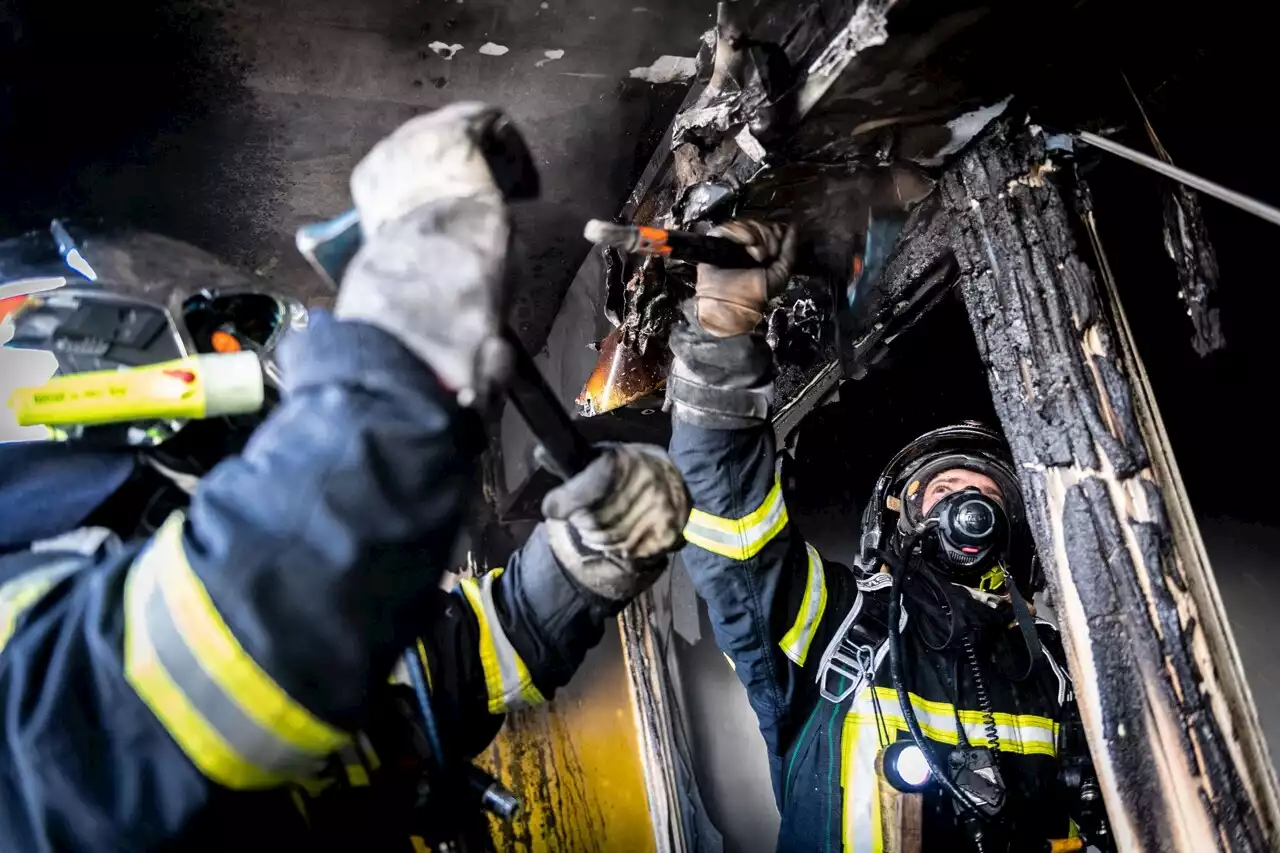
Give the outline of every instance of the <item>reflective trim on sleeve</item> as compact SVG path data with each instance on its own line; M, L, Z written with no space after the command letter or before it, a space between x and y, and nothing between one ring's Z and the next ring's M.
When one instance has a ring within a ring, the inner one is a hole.
M460 586L480 626L480 655L488 697L488 711L493 714L502 714L541 703L545 700L533 682L527 666L510 642L500 621L494 604L492 586L504 569L498 568L489 572L479 581L470 578L461 580Z
M416 646L419 659L422 665L422 670L425 675L425 677L428 694L434 694L434 688L430 662L427 653L424 640L420 637L416 641Z
M739 519L727 519L718 517L697 509L692 510L683 534L687 541L713 553L740 561L747 560L755 555L779 534L788 522L788 515L779 480L775 478L774 484L761 505L751 513Z
M55 585L78 569L84 562L75 557L61 557L42 567L28 572L0 586L0 651L2 651L12 637L22 616L42 599Z
M779 644L784 654L799 666L804 666L809 650L825 610L827 599L823 561L814 547L805 543L808 559L808 576L804 594L797 615L795 623L782 639Z
M343 766L348 784L352 787L369 787L371 783L369 772L364 763L361 751L354 742L343 746L339 749L337 754Z
M268 787L318 774L331 754L351 741L348 735L318 719L296 702L241 648L186 559L181 540L184 515L175 512L132 565L125 586L125 674L128 681L193 763L210 779L233 790Z
M356 741L359 746L359 750L365 765L371 771L377 772L381 766L381 761L367 735L363 732L359 732L356 737Z

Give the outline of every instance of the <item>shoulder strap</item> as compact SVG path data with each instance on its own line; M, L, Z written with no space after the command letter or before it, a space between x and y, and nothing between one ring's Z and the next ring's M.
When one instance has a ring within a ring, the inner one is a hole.
M854 604L825 649L819 664L816 678L822 698L836 704L844 702L873 677L885 655L887 647L887 608L884 600L873 591L864 591L865 580L860 580ZM869 581L880 576L870 576Z
M1011 574L1008 574L1007 581L1013 610L1028 653L1026 666L1023 672L1014 676L1015 680L1021 681L1026 679L1033 672L1038 661L1044 653L1041 641L1028 606Z

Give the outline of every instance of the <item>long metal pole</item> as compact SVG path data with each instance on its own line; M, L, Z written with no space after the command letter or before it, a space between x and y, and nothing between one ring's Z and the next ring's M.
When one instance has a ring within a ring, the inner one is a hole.
M1279 226L1280 224L1280 209L1225 187L1170 164L1108 139L1086 131L1075 133L1076 138L1083 142L1133 162Z

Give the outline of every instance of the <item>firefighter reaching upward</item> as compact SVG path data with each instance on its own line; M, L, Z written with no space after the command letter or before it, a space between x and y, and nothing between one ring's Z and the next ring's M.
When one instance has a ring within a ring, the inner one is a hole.
M745 245L762 266L748 271L699 267L697 288L671 338L675 359L666 397L675 422L670 451L694 498L684 558L696 588L708 605L718 644L731 661L759 720L782 820L778 850L862 853L902 850L911 819L903 797L922 791L923 850L1027 851L1082 848L1078 833L1105 847L1106 830L1055 628L1033 616L1034 558L1018 481L1002 437L981 425L962 424L933 431L908 445L884 469L862 521L862 554L853 569L834 564L803 540L790 520L775 465L774 433L769 421L773 370L771 354L757 328L767 300L785 286L795 245L791 230L755 222L735 222L719 232Z

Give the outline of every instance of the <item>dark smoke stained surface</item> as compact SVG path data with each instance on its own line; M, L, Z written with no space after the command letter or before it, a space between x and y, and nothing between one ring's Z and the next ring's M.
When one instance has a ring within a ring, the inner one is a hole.
M460 99L486 99L511 111L543 169L543 200L518 212L521 292L513 322L527 342L540 346L565 289L588 247L579 234L586 218L615 214L685 93L683 84L654 85L629 76L665 54L693 56L714 9L712 1L655 0L639 6L570 0L467 0L375 0L358 4L329 0L142 0L124 4L7 0L0 13L0 231L45 225L52 216L103 217L183 238L277 280L281 288L309 299L328 296L293 250L293 231L303 221L335 215L349 205L349 169L380 137L414 114ZM479 53L486 42L508 48L501 56ZM450 60L441 45L460 45Z
M1089 175L1101 233L1140 353L1143 357L1201 530L1274 761L1280 744L1280 669L1275 652L1275 615L1280 596L1280 485L1276 473L1276 323L1280 307L1275 246L1280 244L1280 229L1217 201L1201 197L1200 205L1216 251L1220 274L1217 300L1226 347L1202 359L1188 341L1191 323L1176 293L1176 275L1162 244L1158 181L1123 162L1102 158ZM1175 15L1134 22L1130 34L1144 30L1152 36L1146 49L1160 53L1165 61L1124 66L1159 137L1179 166L1274 205L1280 202L1280 177L1267 163L1275 128L1268 110L1258 108L1256 87L1275 85L1274 50L1265 33L1249 24L1248 10L1230 3L1220 14L1199 18L1194 26ZM1129 112L1129 128L1120 140L1143 147L1141 121Z

